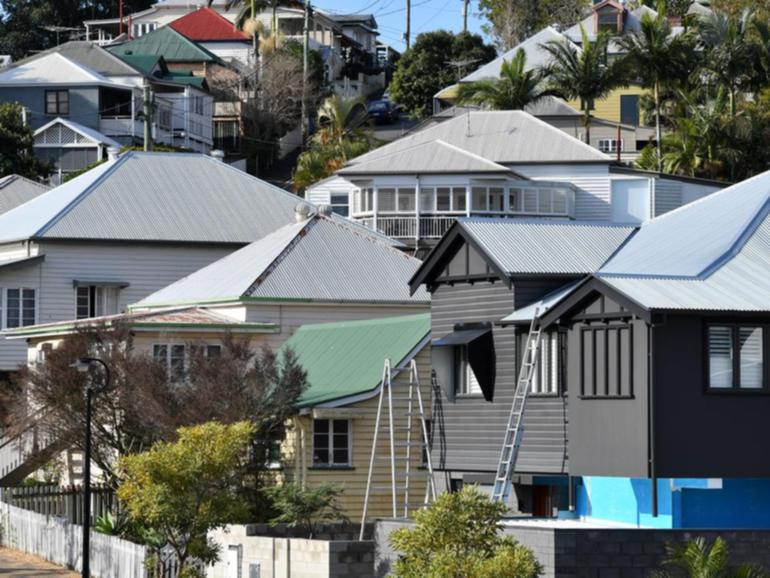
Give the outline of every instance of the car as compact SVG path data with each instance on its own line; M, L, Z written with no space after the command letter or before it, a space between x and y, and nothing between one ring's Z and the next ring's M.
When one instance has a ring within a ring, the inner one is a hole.
M399 118L399 111L396 105L387 100L377 100L369 103L368 108L368 114L375 122L385 124L390 124L397 121Z

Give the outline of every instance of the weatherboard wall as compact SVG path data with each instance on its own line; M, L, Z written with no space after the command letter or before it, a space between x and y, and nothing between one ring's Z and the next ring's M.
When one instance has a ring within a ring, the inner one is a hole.
M27 109L27 120L33 131L54 119L58 115L45 115L46 98L45 94L46 90L66 89L69 93L69 111L68 118L78 123L97 130L99 129L99 87L95 85L91 87L83 87L47 85L32 87L0 87L0 101L7 102L17 102Z

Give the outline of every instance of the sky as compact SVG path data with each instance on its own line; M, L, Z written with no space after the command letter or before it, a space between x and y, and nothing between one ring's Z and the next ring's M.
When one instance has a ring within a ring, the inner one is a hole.
M339 13L372 13L377 21L380 34L379 39L400 51L404 50L403 34L405 29L406 0L311 0L313 6L328 12ZM445 29L457 32L462 31L462 0L412 0L411 19L411 35L413 40L419 33L438 29ZM468 25L471 32L481 33L481 19L477 16L478 8L478 0L471 0L469 10Z

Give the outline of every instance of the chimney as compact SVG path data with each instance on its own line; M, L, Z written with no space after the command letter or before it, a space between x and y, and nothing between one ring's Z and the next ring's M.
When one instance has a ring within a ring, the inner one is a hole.
M224 161L225 154L223 150L215 149L210 151L210 156L217 160L221 162L225 162Z
M107 159L110 161L116 160L118 158L120 150L118 147L108 147L107 150Z

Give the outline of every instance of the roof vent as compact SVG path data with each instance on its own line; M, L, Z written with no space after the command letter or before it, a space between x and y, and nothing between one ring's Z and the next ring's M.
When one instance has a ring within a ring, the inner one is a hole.
M119 155L120 149L117 147L108 147L107 150L107 156L109 161L112 161L117 159Z
M307 220L311 216L312 210L311 205L305 202L301 202L296 205L295 210L295 218L298 223Z
M224 162L224 160L225 154L223 150L215 149L210 151L210 156L216 160L221 161L219 162Z
M330 217L332 215L333 211L331 205L327 204L322 204L318 206L318 214L326 217Z

